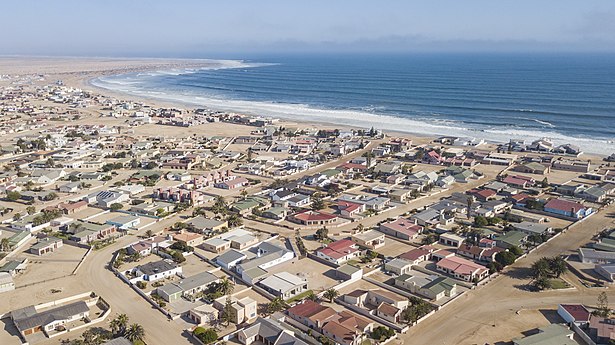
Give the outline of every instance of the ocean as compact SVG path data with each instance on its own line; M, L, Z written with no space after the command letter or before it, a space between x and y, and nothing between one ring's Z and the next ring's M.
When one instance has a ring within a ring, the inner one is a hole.
M411 55L274 56L242 61L218 61L209 68L144 72L100 77L90 81L93 86L141 96L217 109L303 121L311 121L396 131L425 135L449 135L478 138L494 142L505 142L511 138L531 141L545 136L557 143L570 143L580 146L585 152L607 154L615 153L615 55L599 54L588 55L578 54L417 54Z

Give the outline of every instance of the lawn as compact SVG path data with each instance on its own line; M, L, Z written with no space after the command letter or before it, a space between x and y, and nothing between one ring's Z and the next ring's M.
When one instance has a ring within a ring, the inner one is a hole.
M287 303L291 303L302 300L310 294L312 293L312 290L308 290L291 298L286 301Z
M570 286L567 282L560 278L551 278L550 281L551 289L565 289L570 287Z

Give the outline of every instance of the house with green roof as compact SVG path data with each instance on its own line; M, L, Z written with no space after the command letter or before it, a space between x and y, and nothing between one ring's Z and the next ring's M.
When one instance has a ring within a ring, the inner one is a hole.
M246 214L251 212L254 208L259 207L264 207L270 204L268 200L264 198L255 196L253 197L249 197L244 200L241 200L232 204L231 206L231 210L240 214Z
M524 244L527 239L528 235L522 232L518 231L509 231L504 234L499 235L495 237L496 245L501 248L508 249L514 246L520 247Z
M513 339L513 344L516 345L579 345L577 341L573 340L574 332L564 325L560 324L551 324L549 325L538 329L538 333L523 338Z

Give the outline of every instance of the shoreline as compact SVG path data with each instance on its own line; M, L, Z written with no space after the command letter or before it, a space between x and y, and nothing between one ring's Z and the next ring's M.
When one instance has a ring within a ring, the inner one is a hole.
M260 116L276 118L283 124L289 126L311 126L329 129L337 128L344 129L368 129L372 126L391 136L413 138L422 143L427 143L440 136L460 136L455 134L438 134L407 130L397 130L379 127L377 122L370 123L366 126L349 124L342 118L328 121L310 118L300 119L261 113L257 110L232 110L233 106L222 107L193 103L186 101L164 99L139 95L133 93L114 90L94 85L92 81L103 76L162 70L186 69L195 68L211 68L224 62L243 63L243 60L182 59L132 58L81 58L77 57L59 58L31 57L15 58L0 57L0 74L9 74L4 71L8 59L11 69L31 70L29 74L42 74L54 78L61 79L65 85L89 91L89 92L119 99L139 102L156 107L168 107L189 109L204 108L232 112L255 117ZM483 138L486 143L478 147L480 149L493 148L508 141L484 138L488 135L472 135L472 129L463 129L469 132L468 136ZM391 116L374 114L375 118L381 116L383 120L388 120L390 126L395 126L406 119ZM613 152L589 152L584 150L587 157L605 157ZM59 64L50 68L46 68L50 62ZM38 66L39 70L34 70L40 62L44 62L43 66ZM519 137L518 135L510 134L511 139ZM326 111L331 114L336 111ZM233 68L228 66L219 68ZM354 118L347 118L351 122ZM9 73L13 74L25 74L23 73ZM475 131L479 134L485 132ZM608 146L608 141L603 143Z

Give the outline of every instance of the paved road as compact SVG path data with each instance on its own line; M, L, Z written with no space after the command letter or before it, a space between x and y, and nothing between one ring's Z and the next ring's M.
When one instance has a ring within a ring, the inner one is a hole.
M579 247L590 241L592 237L606 226L613 225L613 219L607 216L615 210L615 204L589 218L512 265L505 273L486 285L468 293L413 328L400 338L406 343L425 344L483 344L487 341L507 341L511 339L486 339L485 333L494 333L488 329L505 322L521 309L531 309L556 308L558 303L581 303L594 306L598 295L605 289L587 288L575 283L576 289L558 290L539 292L531 292L520 289L531 281L528 276L530 265L541 257L573 253Z

